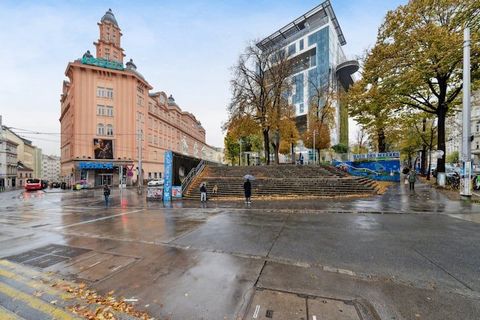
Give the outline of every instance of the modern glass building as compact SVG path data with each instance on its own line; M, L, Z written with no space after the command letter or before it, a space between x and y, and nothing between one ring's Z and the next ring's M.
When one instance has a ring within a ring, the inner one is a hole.
M290 59L293 59L292 83L293 87L290 97L290 102L296 107L297 126L301 132L306 131L308 124L308 109L312 98L316 96L317 88L322 88L336 92L340 90L347 90L353 82L352 74L358 71L359 65L357 61L348 61L342 49L346 42L345 38L332 7L331 3L327 0L299 17L256 44L262 50L269 50L274 49L285 50ZM338 101L334 101L335 111L335 125L331 133L332 146L338 143L348 144L348 111L340 105Z

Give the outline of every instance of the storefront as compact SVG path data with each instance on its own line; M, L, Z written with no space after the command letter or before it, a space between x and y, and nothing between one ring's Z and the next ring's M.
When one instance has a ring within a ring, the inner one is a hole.
M127 185L131 185L131 176L129 172L134 165L130 162L108 162L86 161L80 161L76 167L75 178L75 183L85 184L89 187L99 187L104 185L113 186L118 186L121 180L119 176L123 175L123 183Z

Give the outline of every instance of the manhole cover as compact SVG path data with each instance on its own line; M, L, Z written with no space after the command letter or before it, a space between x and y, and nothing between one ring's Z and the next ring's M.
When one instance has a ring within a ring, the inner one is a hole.
M69 259L67 257L63 257L52 255L44 255L37 258L32 259L24 263L35 267L42 268L46 268L58 263Z
M253 296L252 301L244 319L249 320L267 320L271 319L284 320L358 320L361 319L355 306L355 302L322 298L302 297L295 294L269 290L257 290Z
M313 299L307 299L307 300L310 319L315 320L360 320L357 311L353 303L351 301L350 303L339 300L325 299L321 298Z
M305 299L297 296L297 295L268 290L256 291L251 303L250 308L245 319L253 319L257 320L261 319L266 320L270 319L289 320L303 320L307 319Z
M40 268L46 268L61 262L80 255L85 253L91 251L91 250L60 245L52 244L42 247L38 248L19 254L7 257L5 259L16 263L20 263Z

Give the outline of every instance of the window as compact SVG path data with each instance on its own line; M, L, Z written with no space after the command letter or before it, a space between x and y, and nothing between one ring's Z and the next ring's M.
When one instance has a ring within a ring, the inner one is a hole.
M113 88L106 88L106 97L112 99L113 99Z
M109 124L109 125L106 126L106 135L111 136L113 136L113 126Z
M151 179L152 178L152 174L150 171L148 174L148 179ZM156 174L155 175L156 177Z
M106 115L110 117L113 117L113 106L106 106Z
M288 48L287 56L291 56L291 55L295 54L296 50L296 46L295 43L291 45Z
M97 115L102 116L106 115L105 114L105 107L102 105L97 105Z
M97 135L105 135L105 126L102 124L97 124Z
M304 113L304 105L302 102L299 107L299 113Z
M103 87L97 87L97 97L105 97L105 88Z
M302 38L299 43L299 49L300 51L304 49L304 41Z
M143 104L144 98L142 96L138 95L137 96L137 105L139 106L143 106Z
M157 173L155 171L154 176L154 178L157 179Z

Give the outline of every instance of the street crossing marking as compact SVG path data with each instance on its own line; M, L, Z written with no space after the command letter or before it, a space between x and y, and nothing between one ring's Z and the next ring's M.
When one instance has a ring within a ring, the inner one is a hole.
M52 317L52 319L67 320L74 319L78 319L61 309L55 307L50 304L43 301L37 298L34 298L30 295L24 293L15 289L14 288L0 282L0 292L9 297L15 300L19 300L24 303L30 307L48 315Z
M57 227L54 229L58 230L75 226L86 224L98 221L107 220L112 218L121 216L142 211L143 211L143 209L141 210L135 210L118 214L107 216L95 219L84 221L68 225L64 226Z
M21 318L12 312L7 309L6 309L1 306L0 307L0 319L5 320L18 320L23 319Z

